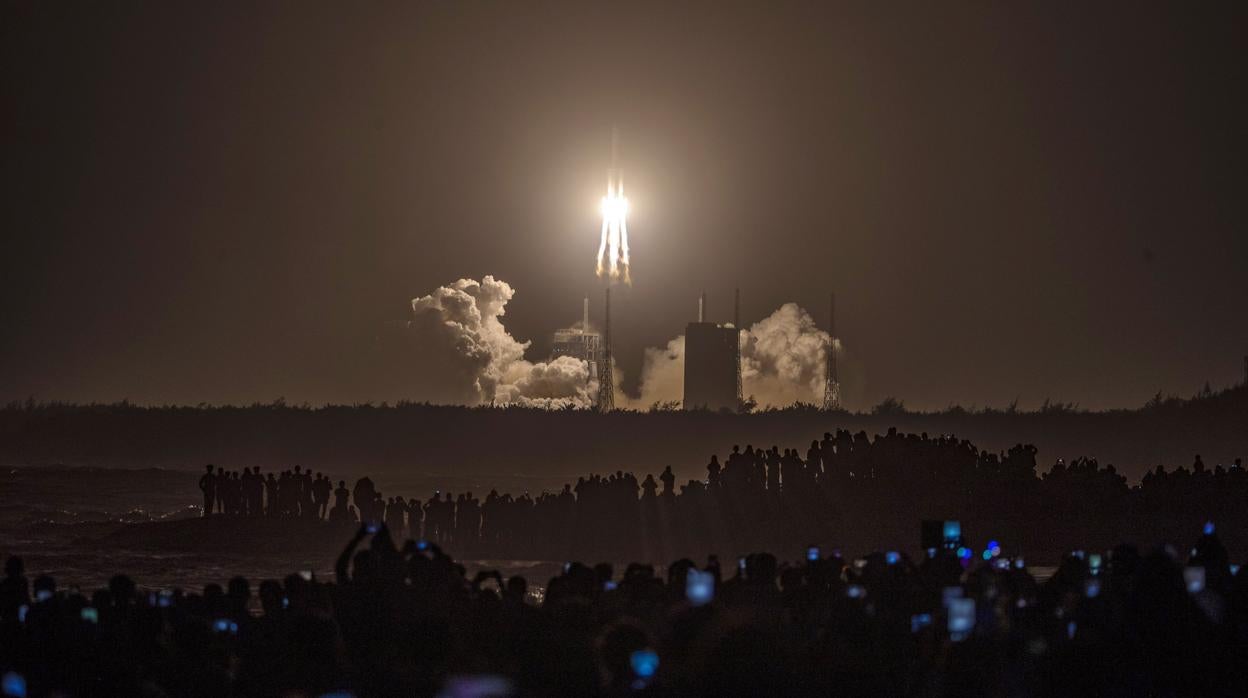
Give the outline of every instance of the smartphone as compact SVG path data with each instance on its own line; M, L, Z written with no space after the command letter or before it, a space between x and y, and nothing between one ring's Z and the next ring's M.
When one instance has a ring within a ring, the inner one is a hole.
M1084 584L1084 594L1086 598L1097 598L1101 590L1101 582L1097 579L1087 579Z
M961 523L957 520L947 520L942 522L942 542L945 547L956 547L961 543L962 535Z
M651 649L647 648L632 652L630 656L630 666L636 676L642 679L648 679L654 676L659 665L659 656Z
M572 562L565 562L563 565L562 570L563 568L563 573L566 574L570 571Z
M975 626L976 603L973 598L957 598L950 600L948 608L948 630L951 640L960 641L969 637Z
M228 619L217 619L214 623L214 631L221 633L227 633L236 635L238 631L238 624L235 622Z
M1206 569L1202 566L1190 566L1184 568L1183 573L1186 587L1189 593L1196 594L1204 591L1206 583Z
M604 591L615 591L618 587L618 583L613 580L605 580L603 586Z
M714 586L715 578L713 573L690 569L687 574L686 581L686 599L696 608L710 603L714 597Z
M429 549L429 544L427 540L422 538L416 542L415 546L417 551L424 552Z
M1091 574L1096 575L1100 573L1102 566L1102 556L1097 553L1093 553L1086 556Z
M1241 568L1240 564L1232 564L1228 567L1230 567L1230 571L1232 576L1237 576Z
M862 599L865 595L865 589L863 586L856 584L851 584L846 587L846 594L848 598L855 599Z
M737 563L738 571L742 574L744 574L746 570L746 557L739 557Z
M91 623L98 623L98 610L93 607L85 607L81 609L80 615L82 620Z
M1211 521L1207 521L1203 526L1202 530L1204 535L1207 536L1213 535L1215 532L1215 524Z
M895 551L889 551L885 553L886 564L891 565L896 565L900 560L900 554Z
M14 698L27 698L27 685L26 680L23 675L15 671L7 671L0 680L0 693L5 696L10 696Z
M922 613L911 616L911 632L916 633L925 628L931 626L933 619L931 613Z
M37 591L35 597L37 602L42 602L51 599L54 595L52 591L46 589L42 589Z
M157 598L157 606L163 608L169 608L172 604L173 592L169 590L161 590Z
M515 690L510 680L502 676L489 674L448 676L443 692L438 695L453 696L457 698L492 698L498 696L509 696L514 694ZM325 693L321 698L352 698L355 694L348 691Z
M311 582L313 578L313 574L312 570L302 570L297 574L305 581Z
M380 527L378 523L374 522L369 522L366 527L366 532L370 534L376 534L379 530Z
M29 611L29 607L27 604L23 604L18 607L18 617L19 623L25 623L27 615Z
M817 546L808 546L806 553L806 558L808 562L814 562L820 560L820 548Z

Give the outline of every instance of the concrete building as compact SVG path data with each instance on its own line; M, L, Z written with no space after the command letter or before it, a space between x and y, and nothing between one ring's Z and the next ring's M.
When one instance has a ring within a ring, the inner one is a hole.
M688 323L685 334L684 390L683 408L687 410L706 409L718 411L724 409L735 411L739 408L738 389L738 373L739 361L737 329L731 325L722 325L705 321L705 294L700 300L699 321Z

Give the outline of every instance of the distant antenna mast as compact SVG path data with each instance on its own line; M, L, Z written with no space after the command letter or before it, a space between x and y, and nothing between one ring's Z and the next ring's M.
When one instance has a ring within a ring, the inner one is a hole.
M739 288L734 289L734 307L733 326L735 338L735 356L736 402L739 410L744 405L742 380L741 361L740 330L740 295Z
M610 287L605 290L605 303L603 345L603 358L599 365L598 374L599 383L597 407L600 412L607 412L614 410L613 379L612 367L613 363L610 329L611 325L610 316Z
M836 411L841 409L840 390L836 353L837 347L837 341L835 323L835 295L830 293L829 318L829 325L830 345L826 355L825 386L822 409L826 411Z

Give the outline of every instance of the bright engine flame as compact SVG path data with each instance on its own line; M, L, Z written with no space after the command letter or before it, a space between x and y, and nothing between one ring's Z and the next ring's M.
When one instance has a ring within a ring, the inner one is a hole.
M629 203L623 192L622 180L616 185L609 181L606 195L601 201L600 208L602 219L600 246L598 251L596 272L599 277L608 277L611 281L619 280L626 284L631 284L629 269L629 249L627 227L627 217L629 210Z

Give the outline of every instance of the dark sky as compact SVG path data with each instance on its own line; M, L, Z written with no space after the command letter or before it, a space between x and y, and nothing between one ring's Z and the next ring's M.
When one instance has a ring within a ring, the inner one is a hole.
M384 320L405 318L409 299L462 276L496 275L518 289L505 321L543 359L551 330L577 319L582 295L601 292L592 272L611 128L619 125L630 197L634 286L616 294L616 349L624 370L635 377L644 347L663 344L695 315L697 293L707 290L713 319L729 320L732 287L741 286L744 318L755 321L785 301L798 301L824 320L827 291L837 291L850 407L865 408L892 394L915 406L1037 404L1047 397L1094 407L1139 405L1158 390L1185 395L1239 380L1248 343L1246 3L1113 3L1106 6L920 3L906 13L896 4L669 3L91 3L5 2L0 17L3 110L0 179L0 399L135 400L144 402L337 401L370 399L367 343Z

